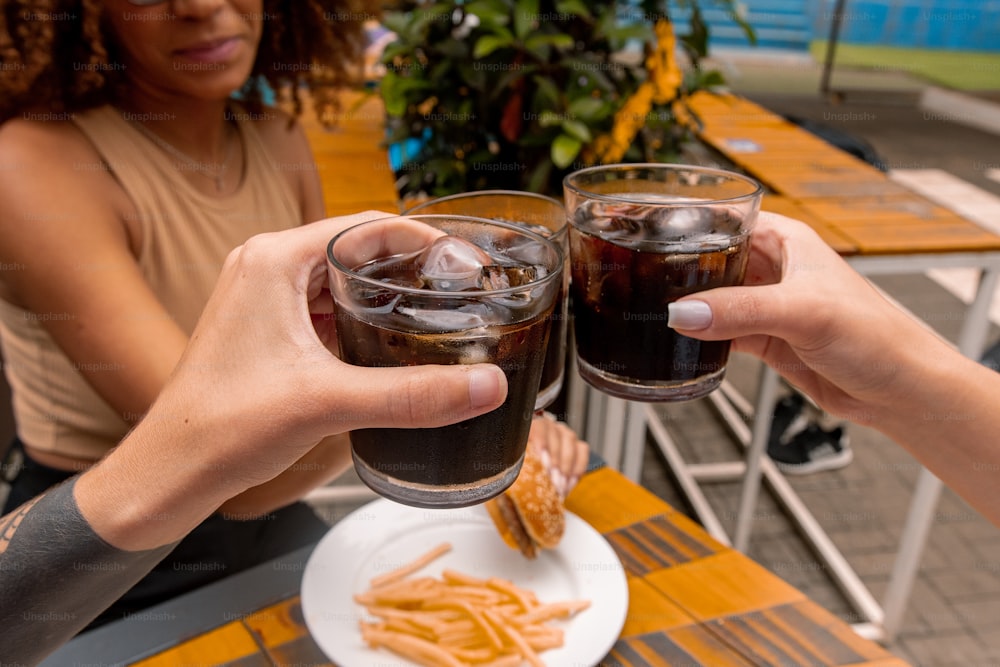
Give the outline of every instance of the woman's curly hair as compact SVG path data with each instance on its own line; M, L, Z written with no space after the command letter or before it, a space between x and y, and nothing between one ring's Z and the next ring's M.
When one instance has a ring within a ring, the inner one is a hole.
M116 57L115 46L106 29L101 0L5 0L0 3L0 123L27 109L58 113L69 113L111 103L123 82L122 68ZM250 79L240 94L250 109L259 109L267 87L292 103L294 114L301 113L303 89L310 91L319 119L327 120L336 109L336 88L359 81L364 43L363 20L378 18L378 11L364 7L365 0L263 0L263 32Z

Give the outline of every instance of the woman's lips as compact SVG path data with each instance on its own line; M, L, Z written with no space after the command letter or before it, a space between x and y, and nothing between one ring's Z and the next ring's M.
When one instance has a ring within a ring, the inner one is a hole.
M175 55L186 60L206 63L211 62L223 62L229 60L238 48L241 41L237 36L223 39L205 42L189 47L174 50Z

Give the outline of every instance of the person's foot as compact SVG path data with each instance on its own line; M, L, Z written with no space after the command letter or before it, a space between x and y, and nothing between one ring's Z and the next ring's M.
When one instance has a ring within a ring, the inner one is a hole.
M806 426L808 422L804 408L805 402L801 394L793 393L782 398L775 406L771 424L768 446L769 453L772 448L780 447L785 444Z
M787 443L768 448L768 454L783 473L794 475L802 475L841 468L849 464L853 458L848 435L843 426L836 427L828 431L815 424L810 424L789 439Z

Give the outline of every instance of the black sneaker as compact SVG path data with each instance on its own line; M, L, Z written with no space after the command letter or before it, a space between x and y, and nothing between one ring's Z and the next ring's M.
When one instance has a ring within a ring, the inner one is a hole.
M768 454L783 473L794 475L802 475L841 468L849 464L854 457L849 444L849 438L845 428L839 426L827 431L815 424L809 424L806 428L795 435L786 444L768 448Z
M804 409L804 400L801 394L794 393L781 399L775 406L771 424L767 450L782 446L788 442L792 437L805 428L808 422Z
M998 341L985 351L981 359L981 363L995 371L1000 372L1000 341Z

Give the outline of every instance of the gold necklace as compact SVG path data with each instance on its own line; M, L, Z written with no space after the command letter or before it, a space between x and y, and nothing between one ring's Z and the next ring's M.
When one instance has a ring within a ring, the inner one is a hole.
M133 120L132 124L160 148L175 158L181 161L185 166L180 171L189 171L214 180L217 192L221 193L225 187L224 179L233 157L233 143L229 141L225 159L221 164L208 163L195 159L174 146L147 127L141 121Z

